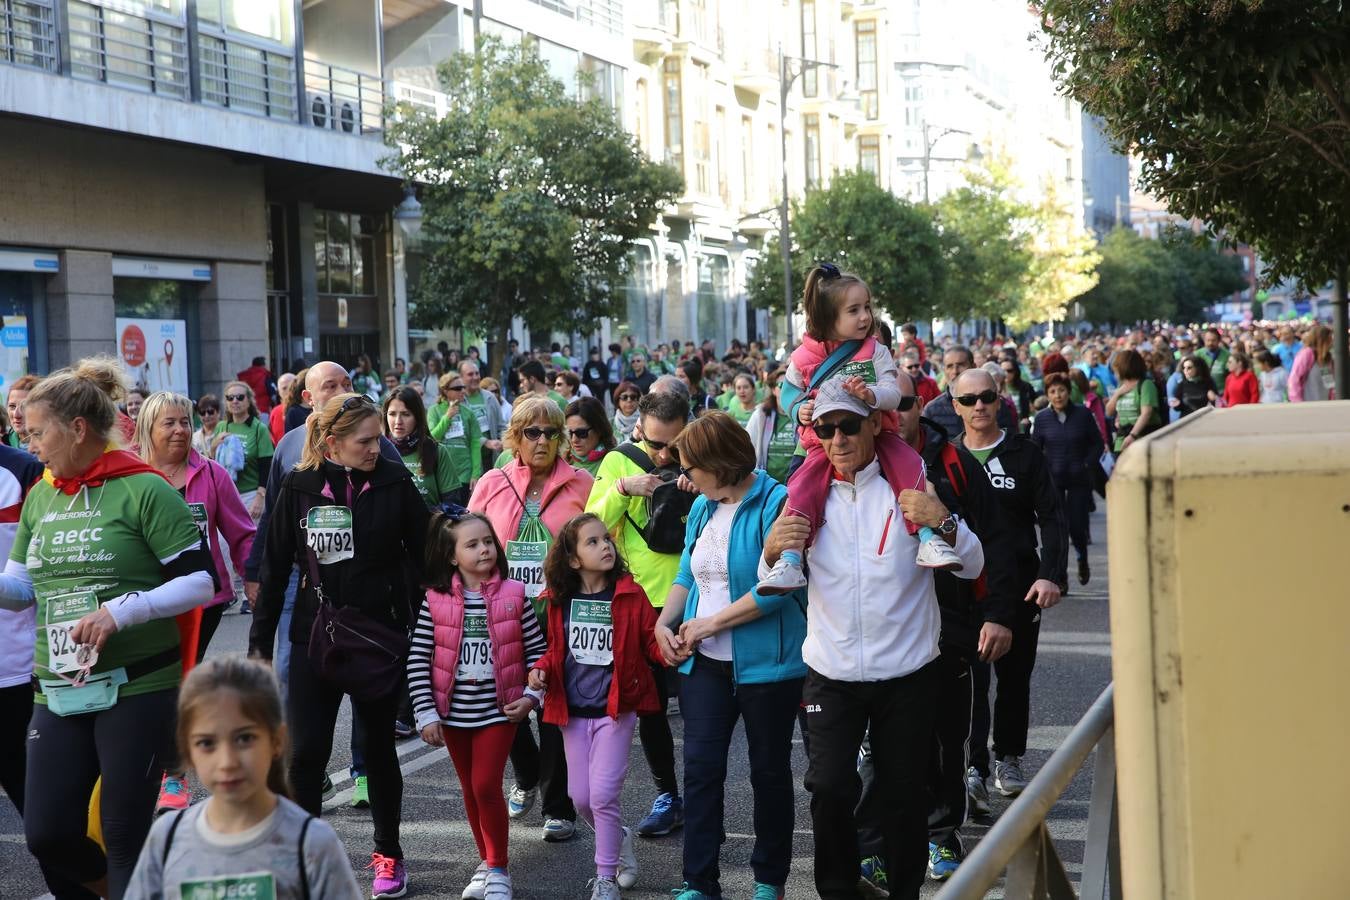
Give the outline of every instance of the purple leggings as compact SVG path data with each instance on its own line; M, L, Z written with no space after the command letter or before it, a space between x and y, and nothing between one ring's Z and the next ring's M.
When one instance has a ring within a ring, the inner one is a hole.
M567 765L568 791L578 813L595 831L595 861L597 875L612 878L616 876L623 836L622 824L621 793L628 766L630 749L637 722L636 713L628 712L615 719L570 717L562 732Z

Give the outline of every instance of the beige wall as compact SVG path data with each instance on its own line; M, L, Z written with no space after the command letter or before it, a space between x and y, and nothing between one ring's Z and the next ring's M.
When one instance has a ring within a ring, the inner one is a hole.
M0 186L0 244L261 263L265 255L263 167L258 161L235 161L225 154L22 120L0 118L0 171L6 174Z

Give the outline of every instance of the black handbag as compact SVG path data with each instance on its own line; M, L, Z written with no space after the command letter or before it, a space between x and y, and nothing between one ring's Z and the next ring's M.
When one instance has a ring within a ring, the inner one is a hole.
M317 601L317 606L307 650L309 662L316 674L357 701L366 702L388 698L398 690L404 676L411 641L404 629L378 620L353 607L336 607L325 597L315 553L307 544L305 554Z

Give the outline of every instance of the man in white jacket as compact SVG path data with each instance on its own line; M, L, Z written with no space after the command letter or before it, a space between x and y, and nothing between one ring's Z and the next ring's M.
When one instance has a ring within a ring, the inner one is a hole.
M809 572L807 634L802 653L809 668L803 694L810 739L806 786L812 795L816 889L824 900L858 897L858 852L854 814L861 790L855 764L860 743L869 729L881 807L892 811L884 827L888 879L892 898L917 898L925 875L928 853L924 784L935 712L940 619L931 570L916 566L917 538L908 534L901 517L935 529L964 561L955 576L975 580L984 566L980 540L931 493L909 490L895 497L882 473L875 452L875 438L881 427L881 417L845 391L837 378L821 386L815 399L813 427L835 469L822 525L806 557ZM761 576L785 549L803 547L807 522L800 517L782 516L766 539Z

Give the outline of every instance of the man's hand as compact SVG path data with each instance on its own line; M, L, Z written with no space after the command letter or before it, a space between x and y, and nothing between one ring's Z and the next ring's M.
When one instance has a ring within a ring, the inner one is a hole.
M664 483L660 476L653 474L643 474L628 476L622 478L623 492L630 496L650 497L656 488Z
M260 586L259 582L246 580L244 583L245 596L251 607L256 605Z
M787 550L804 550L809 531L809 520L804 517L790 514L786 509L775 522L765 539L763 552L766 563L772 566L777 562L783 552Z
M948 516L949 512L935 494L911 489L903 491L898 499L901 509L907 519L917 525L935 528ZM932 492L932 484L926 484L927 489Z
M517 723L524 722L534 707L532 699L526 696L522 697L502 707L502 711L511 722Z
M1039 579L1034 582L1025 598L1025 602L1034 602L1043 609L1048 609L1059 603L1061 598L1061 592L1059 587L1055 582L1045 579Z
M985 622L980 631L978 642L978 651L980 660L987 663L993 663L1003 656L1010 650L1013 638L1012 631L1007 627L994 622Z
M444 737L439 724L434 723L426 726L421 730L421 738L425 744L434 747L439 747L444 746Z
M528 679L528 684L531 689L538 691L547 691L547 676L543 669L532 669L529 674Z

